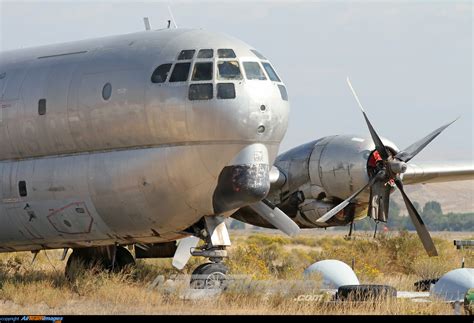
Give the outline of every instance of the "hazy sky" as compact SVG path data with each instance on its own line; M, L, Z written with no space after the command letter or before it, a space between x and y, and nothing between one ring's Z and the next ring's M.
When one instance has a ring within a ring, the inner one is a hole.
M335 2L262 1L258 2L226 1L203 2L193 1L136 1L0 1L0 49L4 50L139 31L144 29L142 17L148 16L154 29L165 27L169 17L167 7L170 3L178 27L192 27L221 31L250 43L271 60L287 86L292 107L289 128L281 147L282 151L323 136L344 133L368 134L365 123L345 81L348 75L379 134L393 140L400 148L404 148L446 122L462 116L415 159L420 160L474 160L473 137L473 5L471 1L457 2L402 1L382 2L341 1Z

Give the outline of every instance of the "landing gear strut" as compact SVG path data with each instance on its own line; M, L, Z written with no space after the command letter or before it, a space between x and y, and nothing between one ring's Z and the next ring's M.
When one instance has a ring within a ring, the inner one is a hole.
M65 275L69 280L73 280L84 270L93 270L115 272L119 272L128 268L129 268L135 264L135 260L131 254L126 248L119 246L107 246L105 247L99 247L74 249L67 262L65 270Z
M219 216L213 217L205 217L204 222L204 229L199 231L199 237L206 242L204 246L197 248L191 249L191 255L205 257L209 258L209 263L202 264L193 271L190 284L192 288L199 289L211 289L224 288L226 284L228 268L222 263L227 256L226 247L230 246L230 240L226 226L223 217Z

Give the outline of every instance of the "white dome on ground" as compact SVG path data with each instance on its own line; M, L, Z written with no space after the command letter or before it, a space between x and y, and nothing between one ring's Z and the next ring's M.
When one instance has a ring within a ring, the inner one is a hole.
M444 299L444 300L453 302L458 301L463 301L466 293L470 288L474 288L474 268L459 268L451 271L442 276L434 286L433 286L430 295L438 297Z
M341 286L348 285L360 285L359 281L356 275L349 265L343 262L338 260L325 260L314 263L310 266L304 271L304 275L307 276L316 273L322 274L323 282L322 288L332 289L336 289Z

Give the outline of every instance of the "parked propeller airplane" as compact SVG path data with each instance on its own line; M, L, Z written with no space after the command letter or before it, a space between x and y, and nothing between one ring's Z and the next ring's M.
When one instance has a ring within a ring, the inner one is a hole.
M134 263L134 256L123 246L134 246L136 258L173 257L173 265L182 269L191 256L204 256L211 261L194 269L193 275L207 282L226 275L227 269L223 263L230 241L224 220L230 216L250 224L278 229L289 235L296 235L300 229L347 225L368 215L377 221L387 222L389 198L396 186L402 194L410 216L428 253L436 256L436 249L422 220L404 190L406 184L474 179L473 161L457 165L416 165L407 163L450 124L443 126L401 152L390 140L379 137L359 103L370 132L371 137L338 135L306 143L278 156L279 145L287 129L289 104L286 88L269 61L252 47L237 39L221 34L195 29L176 28L152 31L4 52L0 58L0 252L29 251L64 248L73 250L66 265L66 274L70 277L74 262L99 263L106 268L120 269Z

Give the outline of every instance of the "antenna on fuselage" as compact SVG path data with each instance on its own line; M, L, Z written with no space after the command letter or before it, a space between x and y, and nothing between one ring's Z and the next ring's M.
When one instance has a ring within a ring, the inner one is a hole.
M177 24L176 23L171 9L169 5L168 8L168 9L170 16L172 24L173 22L174 28L178 28ZM168 29L170 26L170 22L168 19Z
M149 20L149 18L148 17L144 17L143 20L144 20L145 28L146 31L150 31L151 30L151 26Z

